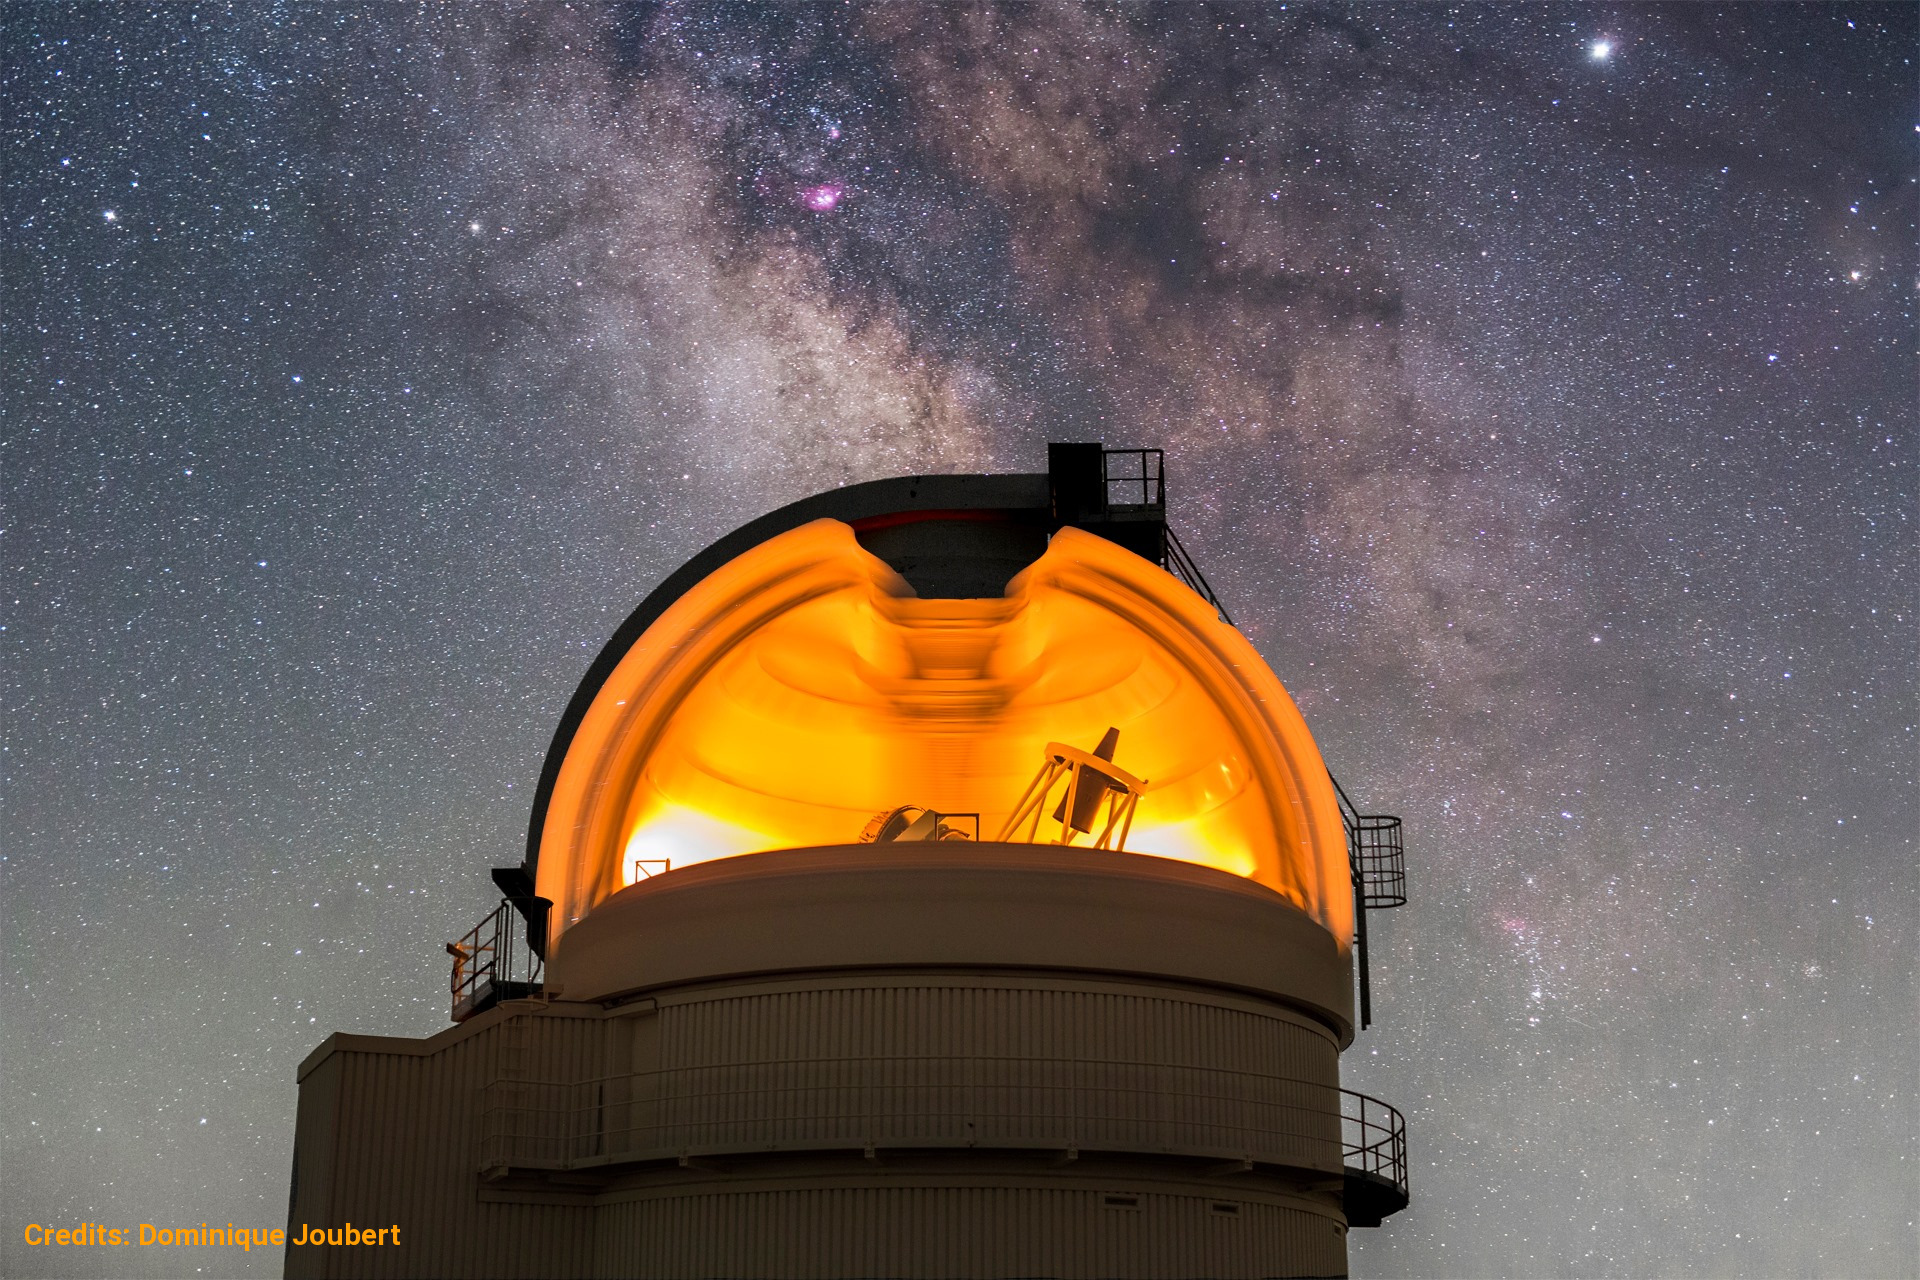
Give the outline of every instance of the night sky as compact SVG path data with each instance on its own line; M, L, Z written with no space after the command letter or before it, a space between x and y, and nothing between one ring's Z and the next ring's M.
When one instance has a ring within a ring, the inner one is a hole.
M824 487L909 472L1043 469L1048 439L1166 447L1172 524L1309 718L1334 770L1364 806L1406 817L1413 903L1375 920L1375 1022L1345 1058L1346 1083L1399 1105L1411 1123L1413 1209L1352 1241L1356 1276L1920 1275L1916 1002L1915 55L1915 6L1090 7L169 5L54 6L4 5L4 400L0 402L5 951L0 1266L9 1275L279 1271L271 1253L25 1250L24 1223L284 1223L298 1061L334 1030L425 1036L447 1023L443 949L496 900L486 870L517 861L548 738L595 651L659 579L732 526Z

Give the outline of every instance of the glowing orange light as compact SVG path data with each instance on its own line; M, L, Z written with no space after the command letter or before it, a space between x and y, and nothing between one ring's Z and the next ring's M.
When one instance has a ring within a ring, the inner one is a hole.
M1125 836L1125 850L1201 863L1254 879L1291 899L1348 944L1352 909L1343 831L1324 765L1297 708L1250 644L1177 579L1110 542L1069 527L998 599L922 600L886 565L860 547L848 525L823 519L767 541L712 574L669 607L619 663L577 730L558 777L543 830L537 892L555 901L555 936L624 884L673 866L774 849L855 843L874 815L903 804L978 815L982 832L1000 831L1031 784L1049 743L1093 746L1110 726L1120 729L1115 765L1146 784Z

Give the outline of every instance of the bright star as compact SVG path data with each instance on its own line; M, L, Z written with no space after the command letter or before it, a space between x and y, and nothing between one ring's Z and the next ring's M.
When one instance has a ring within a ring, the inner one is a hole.
M1597 40L1591 46L1590 53L1592 58L1597 61L1605 61L1611 57L1614 47L1610 41L1604 40Z
M114 210L108 209L103 212L103 219L109 223L117 221L117 215Z

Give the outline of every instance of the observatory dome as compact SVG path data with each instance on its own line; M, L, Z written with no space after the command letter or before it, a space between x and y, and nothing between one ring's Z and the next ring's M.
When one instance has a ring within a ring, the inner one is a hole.
M1017 841L1041 838L1040 809L1029 831L1021 808L1049 760L1112 766L1093 777L1129 794L1131 805L1109 848L1204 865L1260 884L1289 900L1347 947L1354 919L1345 834L1325 766L1298 709L1253 647L1175 576L1107 539L1067 526L995 597L926 599L839 520L820 518L755 544L697 582L654 619L599 686L560 759L540 833L536 893L553 902L550 943L623 887L663 871L740 855L848 844L926 812L925 832L951 839ZM1094 834L1057 825L1063 843L1098 844Z
M1376 1226L1409 1203L1405 1119L1383 1102L1340 1088L1339 1054L1370 1021L1368 916L1406 901L1399 817L1360 811L1330 775L1300 713L1167 524L1162 451L1054 441L1045 474L901 476L836 487L769 511L703 549L648 592L591 663L560 718L532 802L524 861L491 870L501 901L447 950L450 1027L426 1040L335 1034L302 1064L289 1225L399 1218L412 1244L361 1263L328 1250L290 1250L287 1274L606 1276L1344 1276L1349 1227Z

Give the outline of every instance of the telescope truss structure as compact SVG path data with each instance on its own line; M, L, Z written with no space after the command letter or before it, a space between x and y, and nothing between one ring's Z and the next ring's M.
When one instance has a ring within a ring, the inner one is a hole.
M1071 845L1079 834L1093 835L1094 824L1100 828L1090 848L1123 852L1139 799L1149 782L1093 754L1059 742L1047 743L1044 762L996 838L1000 840ZM1076 825L1086 788L1100 788L1105 812L1086 827ZM1058 809L1052 819L1046 818L1047 804L1064 780L1065 786ZM1058 838L1042 840L1043 822L1059 821Z

